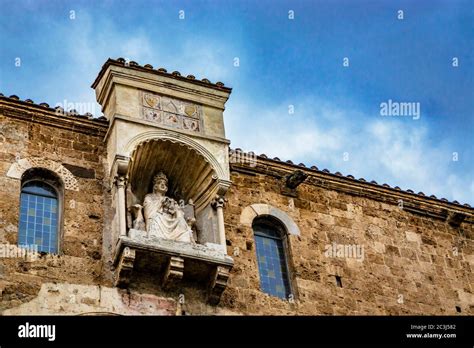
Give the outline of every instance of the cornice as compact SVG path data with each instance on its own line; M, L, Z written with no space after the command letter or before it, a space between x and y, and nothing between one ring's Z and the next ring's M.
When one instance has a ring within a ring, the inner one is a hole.
M0 94L0 114L7 117L33 122L76 132L97 136L104 137L107 131L108 126L108 122L105 117L95 118L90 114L82 115L76 114L73 110L66 112L59 108L50 108L47 103L36 104L29 99L23 101L14 95L7 97Z
M168 73L166 69L162 68L154 69L152 65L146 63L143 67L134 61L127 62L124 58L120 58L116 59L109 58L103 65L98 75L91 86L94 90L98 83L107 70L108 66L114 66L125 67L134 70L150 73L157 75L171 78L176 80L188 82L204 87L210 88L218 90L225 91L229 94L232 90L232 88L227 87L221 82L212 83L206 77L201 80L196 80L194 75L181 76L181 73L177 71L173 71L172 73Z
M379 201L397 205L402 201L404 210L445 220L451 212L464 213L467 217L466 221L474 224L474 209L468 204L462 204L456 201L451 202L444 198L438 199L435 195L427 196L421 192L417 194L410 190L403 191L398 187L391 187L387 184L380 185L374 181L369 182L362 178L356 180L352 175L344 176L339 172L331 173L326 169L320 170L314 166L309 168L302 164L297 165L290 161L283 162L278 158L270 159L264 154L256 156L249 152L245 158L253 155L256 160L251 164L244 161L229 164L231 171L241 172L247 174L262 174L281 179L292 173L296 170L300 170L309 175L303 184L316 186L361 197L365 197ZM235 151L243 153L240 149L230 151Z

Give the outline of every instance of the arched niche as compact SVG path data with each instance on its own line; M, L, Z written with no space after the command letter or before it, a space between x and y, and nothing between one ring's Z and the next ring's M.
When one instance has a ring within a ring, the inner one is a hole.
M178 201L182 199L187 203L191 199L195 204L197 212L204 207L212 197L210 193L216 190L218 179L218 173L214 167L200 151L185 143L177 140L165 138L157 138L144 140L136 146L131 155L128 174L129 190L132 194L133 200L129 205L143 202L145 195L151 191L153 176L162 171L168 178L168 195Z

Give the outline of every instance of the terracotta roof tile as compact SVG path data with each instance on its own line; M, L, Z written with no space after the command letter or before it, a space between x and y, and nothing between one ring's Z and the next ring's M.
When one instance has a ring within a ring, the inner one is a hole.
M154 70L152 64L146 64L142 66L135 61L131 61L127 62L125 59L120 57L116 59L109 58L103 65L101 70L92 85L93 89L98 82L98 81L109 65L123 66L134 69L147 71L148 72L153 72L157 74L164 75L183 80L189 81L193 83L204 84L217 89L224 89L229 91L233 90L230 88L225 86L223 82L219 82L213 83L207 78L202 78L199 82L194 75L187 75L186 77L182 76L179 71L173 71L172 73L168 73L166 69L160 68Z
M21 100L17 95L12 95L9 97L5 97L4 94L0 93L0 98L5 99L12 100L21 103L27 103L34 106L40 107L44 109L50 109L48 110L53 111L58 115L63 115L66 117L74 117L86 119L103 123L105 123L109 121L102 115L98 117L94 117L91 113L85 113L84 115L78 114L76 110L72 109L67 112L65 112L63 108L59 106L52 108L47 102L36 103L31 99Z
M459 203L456 199L451 202L445 198L438 199L435 195L431 195L428 197L422 192L415 193L412 189L403 190L398 186L392 187L388 184L385 183L381 185L376 182L377 181L371 180L370 184L399 191L436 200L447 202L453 204L462 205L470 208L471 207L468 203L463 204ZM315 171L319 171L318 167L314 165L308 168L305 164L301 163L296 166L291 160L283 161L279 159L281 158L275 157L271 159L265 154L261 154L257 157L267 160L286 163L290 165L300 167L309 170ZM355 179L353 175L348 175L344 178L361 182L368 183L364 178ZM345 177L339 172L332 173L327 169L323 169L322 172L332 175ZM243 151L240 149L236 149L236 150Z

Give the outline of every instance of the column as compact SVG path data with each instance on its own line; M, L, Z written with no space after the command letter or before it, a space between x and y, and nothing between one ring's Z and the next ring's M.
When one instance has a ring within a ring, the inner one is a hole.
M219 196L217 197L216 197L212 203L213 208L216 209L218 226L219 238L220 243L224 250L226 250L226 240L225 233L224 216L223 209L225 202L224 198Z
M117 201L116 205L117 209L117 214L119 221L119 232L120 236L126 236L127 233L126 228L126 209L125 194L126 178L123 176L117 176L115 182L117 189Z

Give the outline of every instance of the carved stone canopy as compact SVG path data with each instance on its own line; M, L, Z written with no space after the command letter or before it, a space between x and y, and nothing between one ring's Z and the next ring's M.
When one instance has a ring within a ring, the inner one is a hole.
M191 199L195 203L197 208L210 195L210 191L216 180L216 172L212 166L199 152L180 143L167 140L153 140L142 143L133 151L129 175L130 188L135 198L135 202L129 202L129 204L134 204L143 202L145 195L152 190L152 180L155 173L162 172L168 177L168 195L178 201L182 199L187 202Z

